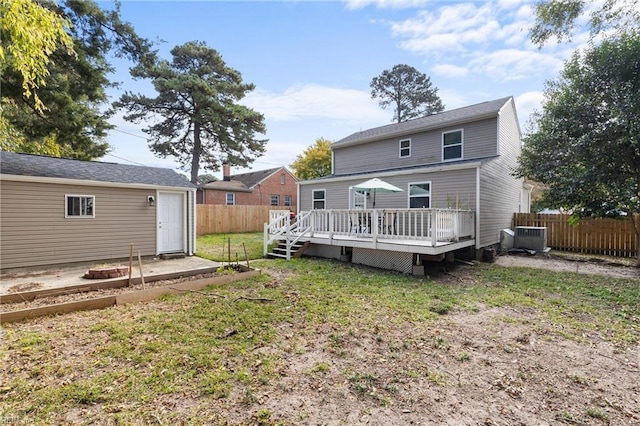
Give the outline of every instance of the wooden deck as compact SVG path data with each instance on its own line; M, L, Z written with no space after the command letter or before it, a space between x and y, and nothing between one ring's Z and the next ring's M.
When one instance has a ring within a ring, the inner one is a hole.
M279 211L272 212L270 224L265 224L265 255L267 245L274 241L285 239L292 244L301 241L308 241L312 244L394 251L433 255L438 255L459 249L475 245L475 215L473 211L448 209L387 209L383 210L316 210L300 213L295 223L290 222L288 216Z

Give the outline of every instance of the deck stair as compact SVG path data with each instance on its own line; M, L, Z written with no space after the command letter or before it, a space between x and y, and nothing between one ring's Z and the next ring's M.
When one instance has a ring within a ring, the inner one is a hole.
M272 258L287 258L287 239L278 240L278 244L267 255L267 257ZM290 245L290 257L295 258L301 257L304 252L310 245L310 241L298 241Z

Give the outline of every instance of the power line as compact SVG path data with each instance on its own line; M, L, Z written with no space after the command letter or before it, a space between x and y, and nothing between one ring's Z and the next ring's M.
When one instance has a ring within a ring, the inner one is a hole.
M113 129L111 129L111 130L126 134L132 136L142 139L147 140L147 138L142 136L138 135L128 132L115 128Z
M125 161L127 161L134 164L138 165L145 166L145 164L134 161L121 157L117 156L113 154L108 153L104 155L106 155Z

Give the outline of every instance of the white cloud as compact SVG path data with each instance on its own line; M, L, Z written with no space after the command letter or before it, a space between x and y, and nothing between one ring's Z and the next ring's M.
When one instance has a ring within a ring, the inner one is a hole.
M324 118L343 121L369 121L379 119L385 114L377 107L376 102L371 99L369 92L357 90L322 86L313 84L293 86L281 93L275 93L262 90L257 90L248 95L243 101L244 104L264 114L267 119L281 121L288 121L309 118Z
M414 8L426 5L431 0L343 0L348 10L355 10L362 9L370 5L374 6L381 9L392 9Z
M501 49L478 56L470 61L469 65L475 73L482 74L495 80L504 81L520 80L529 78L533 75L539 75L551 69L559 69L562 65L562 61L554 56L537 52L514 49Z
M531 115L534 111L540 111L541 109L544 98L543 92L537 91L529 91L521 94L515 97L515 102L519 119L523 133L526 133L529 126L529 122Z
M469 74L469 70L467 68L458 66L451 64L440 64L432 67L432 69L435 75L439 75L444 77L453 78L458 78L467 76Z

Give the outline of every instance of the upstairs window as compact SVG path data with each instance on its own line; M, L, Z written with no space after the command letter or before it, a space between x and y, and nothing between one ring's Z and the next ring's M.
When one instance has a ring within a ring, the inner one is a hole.
M284 198L284 206L292 206L292 197L289 195L285 195Z
M281 174L280 181L281 181L281 185L285 185L286 181L286 176L283 172L283 174Z
M421 182L419 183L409 183L409 208L431 208L431 182Z
M442 155L443 161L449 161L453 160L462 159L463 137L463 130L457 130L451 132L443 133L443 146Z
M280 198L279 195L271 195L271 206L279 206L280 202Z
M235 205L235 193L229 192L227 193L226 194L226 205Z
M410 157L411 155L411 139L408 139L404 140L400 140L399 145L399 157L401 158Z
M326 203L326 191L323 189L319 189L317 190L313 190L312 194L313 208L314 209L325 209Z
M65 218L74 217L95 217L94 210L95 200L95 196L83 195L65 195Z

